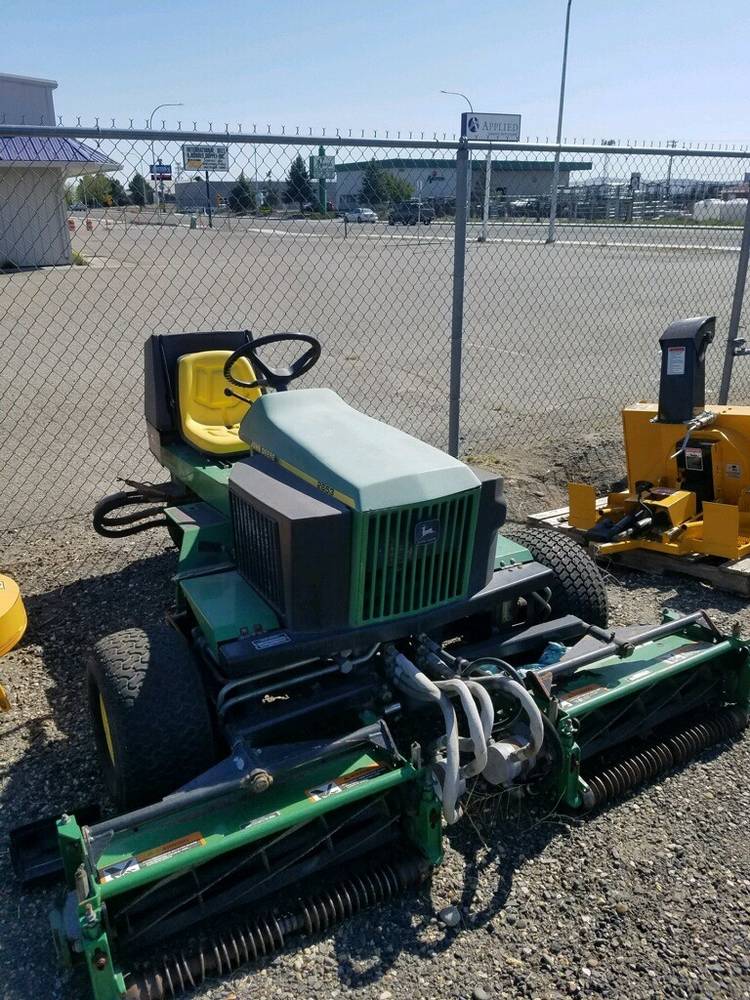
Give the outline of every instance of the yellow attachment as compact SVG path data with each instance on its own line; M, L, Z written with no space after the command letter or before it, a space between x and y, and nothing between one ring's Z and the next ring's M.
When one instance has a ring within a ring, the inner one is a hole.
M748 539L740 537L740 516L738 508L732 505L707 502L703 502L703 536L704 550L715 555L731 559L739 559L741 542L747 543Z
M596 506L596 491L594 487L587 484L573 482L568 484L569 500L569 522L571 526L579 530L586 531L595 525L598 519L598 512Z
M182 436L201 452L222 455L248 452L250 447L239 438L239 426L251 403L226 395L225 389L232 388L223 375L224 364L232 352L216 350L183 355L178 361L178 396ZM253 382L256 378L249 360L241 357L233 367L233 374L244 381ZM257 389L233 389L252 403L261 396L261 390Z
M670 524L675 528L696 516L696 496L693 492L678 490L670 495L657 499L648 499L648 509L663 509L669 518Z
M101 721L109 756L113 766L115 763L115 757L113 740L108 716L103 697L100 692L99 697L99 706Z
M7 653L20 641L27 627L27 616L18 585L10 577L0 574L0 655Z

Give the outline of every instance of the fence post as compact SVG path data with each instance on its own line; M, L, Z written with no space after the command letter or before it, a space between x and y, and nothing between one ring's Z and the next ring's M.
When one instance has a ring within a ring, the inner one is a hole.
M450 370L449 409L448 450L450 455L457 457L459 448L463 320L464 286L466 242L468 186L468 165L469 151L466 136L461 136L456 156L456 189L452 312Z
M719 398L719 403L723 405L728 403L735 352L735 343L738 334L748 270L748 264L750 256L750 198L748 198L744 221L743 232L731 312Z

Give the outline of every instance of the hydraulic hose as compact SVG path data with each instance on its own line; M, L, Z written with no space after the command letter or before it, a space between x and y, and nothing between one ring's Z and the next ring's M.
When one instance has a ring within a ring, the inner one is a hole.
M484 732L484 727L477 708L477 704L471 692L463 681L451 679L436 682L437 687L442 691L451 692L459 697L468 725L470 734L467 747L473 754L473 759L461 769L461 777L470 777L483 771L487 763L487 742Z
M433 703L439 706L444 718L446 735L446 753L445 774L442 784L442 798L443 812L448 823L453 825L462 813L456 804L465 790L465 783L460 772L460 751L458 725L454 708L446 694L442 693L436 684L416 667L408 658L391 647L388 651L393 669L394 683L407 693L420 700Z
M529 721L530 735L530 741L523 747L518 750L517 755L522 758L533 758L540 751L544 738L544 726L542 713L530 693L523 685L504 675L485 675L473 679L477 684L491 683L495 685L506 694L520 703Z
M478 668L483 664L487 663L495 665L508 675L519 684L523 684L523 680L518 670L509 663L499 658L490 656L482 656L470 662L467 672Z

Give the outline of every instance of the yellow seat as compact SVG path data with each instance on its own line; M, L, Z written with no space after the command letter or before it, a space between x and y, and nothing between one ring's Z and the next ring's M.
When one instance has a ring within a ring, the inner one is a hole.
M230 386L223 374L224 365L231 352L227 350L213 350L184 355L178 359L178 401L182 436L197 449L210 454L223 455L247 452L249 448L239 437L239 425L249 408L249 404L225 393ZM256 378L249 360L241 357L233 367L233 374L245 381L252 381ZM253 403L262 394L260 389L234 389Z

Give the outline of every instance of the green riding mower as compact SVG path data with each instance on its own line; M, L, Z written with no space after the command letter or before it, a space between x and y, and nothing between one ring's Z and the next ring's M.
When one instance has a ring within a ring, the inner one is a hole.
M287 391L320 357L320 343L308 335L285 333L255 339L246 331L155 335L145 344L145 406L150 448L171 477L164 485L138 484L99 503L93 519L100 534L117 537L164 525L178 549L174 605L162 627L124 630L97 643L87 668L90 703L104 778L120 814L91 824L66 814L56 824L57 844L68 891L52 922L56 945L64 962L85 961L96 1000L154 1000L176 996L415 886L440 862L443 824L459 821L472 787L561 810L591 809L739 731L747 723L750 689L747 644L736 634L722 636L705 613L667 614L661 624L610 630L603 582L587 555L565 536L524 528L506 530L502 481L353 409L325 387ZM32 873L34 846L17 839L16 867ZM302 351L288 367L271 365L269 349Z

